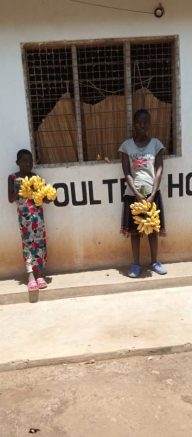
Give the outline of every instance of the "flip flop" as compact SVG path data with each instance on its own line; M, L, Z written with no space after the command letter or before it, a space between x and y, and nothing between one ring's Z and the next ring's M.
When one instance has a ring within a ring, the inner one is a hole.
M31 292L40 290L39 289L37 283L35 280L31 280L31 282L30 280L28 284L27 288L28 286L28 291Z
M39 289L43 289L47 287L47 284L44 278L37 278L37 282L36 280Z

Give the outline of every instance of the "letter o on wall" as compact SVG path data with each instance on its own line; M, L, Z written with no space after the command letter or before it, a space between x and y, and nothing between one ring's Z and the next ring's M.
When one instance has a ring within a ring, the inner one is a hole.
M67 206L69 203L69 192L67 184L63 183L56 183L53 185L56 190L59 191L57 190L62 190L64 194L64 199L63 201L59 201L57 196L56 200L55 198L54 204L59 207Z

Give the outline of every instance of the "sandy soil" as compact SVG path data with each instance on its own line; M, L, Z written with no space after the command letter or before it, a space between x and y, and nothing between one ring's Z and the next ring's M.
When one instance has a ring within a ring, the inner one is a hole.
M192 353L183 353L173 355L146 357L134 357L126 359L38 368L0 373L0 419L1 437L23 437L34 434L38 437L186 437L192 436Z

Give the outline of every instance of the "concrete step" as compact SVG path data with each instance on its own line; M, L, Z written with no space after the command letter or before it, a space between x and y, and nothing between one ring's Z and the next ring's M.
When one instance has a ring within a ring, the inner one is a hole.
M54 275L47 277L48 289L41 291L39 297L40 301L48 301L74 297L100 295L152 289L159 289L169 287L192 285L192 262L184 262L180 263L166 264L168 275L160 276L145 267L140 278L134 279L127 278L127 268L111 269L102 269L98 270ZM0 305L24 303L28 303L29 299L26 285L21 277L19 281L18 279L0 281Z
M0 307L0 330L1 334L0 339L0 371L44 365L95 360L122 357L141 354L149 355L192 350L192 318L191 314L192 300L192 286L185 287L177 287L102 295L72 298L59 300L39 302L35 304L23 303L4 305Z

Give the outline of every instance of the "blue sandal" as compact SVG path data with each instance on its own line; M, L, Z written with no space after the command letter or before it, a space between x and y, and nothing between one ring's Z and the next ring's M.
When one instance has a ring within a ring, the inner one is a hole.
M151 264L151 269L157 273L161 275L163 275L167 273L167 271L165 267L159 262L154 262L156 263Z
M141 272L141 266L136 264L133 264L128 272L128 276L131 278L135 278L139 277L139 276Z

